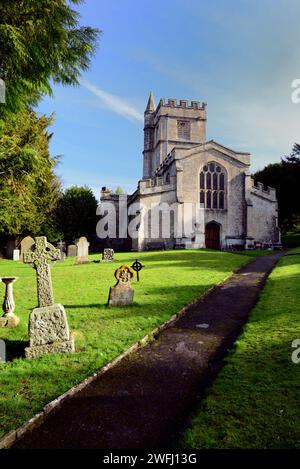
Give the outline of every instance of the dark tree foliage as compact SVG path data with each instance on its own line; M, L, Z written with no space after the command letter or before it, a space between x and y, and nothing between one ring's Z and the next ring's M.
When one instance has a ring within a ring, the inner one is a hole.
M66 85L76 85L81 72L87 70L90 64L90 58L95 51L97 39L99 31L90 27L80 26L79 21L79 14L69 6L73 3L77 5L83 2L79 0L0 0L0 78L6 82L6 105L0 105L0 117L5 118L9 112L16 112L28 105L37 104L41 97L46 94L52 94L51 82Z
M60 183L54 172L54 168L57 163L57 158L50 157L49 148L49 141L52 135L48 132L48 128L52 123L53 117L39 116L33 112L23 111L11 117L5 126L5 130L0 137L0 234L16 238L29 233L33 235L39 234L42 226L46 221L55 207L60 195Z
M262 171L255 173L254 178L256 182L261 182L266 186L276 188L279 206L279 223L281 228L285 232L294 228L300 221L300 144L295 143L291 153L283 158L280 163L267 165Z
M81 236L89 237L96 233L96 226L98 219L96 212L98 204L92 190L85 186L83 187L74 186L65 190L65 191L58 204L55 215L56 222L64 240L68 242L73 242Z

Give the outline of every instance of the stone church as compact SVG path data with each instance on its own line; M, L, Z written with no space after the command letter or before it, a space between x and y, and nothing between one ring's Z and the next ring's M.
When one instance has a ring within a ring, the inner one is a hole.
M233 150L211 140L206 142L207 105L196 101L189 102L185 100L161 99L156 106L151 92L144 116L143 178L138 182L137 190L127 198L128 222L131 218L131 211L140 213L136 229L136 235L129 240L133 250L185 248L242 249L254 248L257 244L280 244L280 232L278 226L278 207L275 190L259 184L255 185L250 173L250 154ZM101 194L101 201L111 201L116 205L120 197L103 187ZM163 227L164 221L169 230Z

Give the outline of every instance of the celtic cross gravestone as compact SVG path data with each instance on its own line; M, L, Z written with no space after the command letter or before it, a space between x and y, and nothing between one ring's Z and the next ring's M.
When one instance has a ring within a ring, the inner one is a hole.
M60 259L61 255L60 251L50 244L45 237L37 237L32 250L24 255L24 263L31 263L36 271L37 281L38 308L33 309L30 315L29 322L29 332L30 346L24 350L27 358L33 358L45 353L51 353L74 352L74 339L70 334L66 313L62 304L55 304L54 300L50 268L52 263Z

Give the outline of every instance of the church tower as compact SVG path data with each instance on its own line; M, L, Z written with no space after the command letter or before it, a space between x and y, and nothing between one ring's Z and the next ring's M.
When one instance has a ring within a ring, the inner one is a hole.
M168 99L167 102L162 98L156 108L153 94L151 91L144 115L144 148L143 155L144 159L143 170L143 179L153 178L155 175L155 171L174 147L189 148L206 142L206 104L195 101L189 102L185 100L180 100L178 104L175 99Z

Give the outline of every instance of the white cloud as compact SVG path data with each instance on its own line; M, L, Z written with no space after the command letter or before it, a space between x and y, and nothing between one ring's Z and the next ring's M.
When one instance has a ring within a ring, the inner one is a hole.
M98 97L102 105L103 105L108 109L117 114L118 114L127 119L140 122L143 122L143 116L141 112L124 99L117 96L109 93L105 91L99 87L85 79L81 79L81 85L87 89L97 97Z

